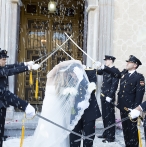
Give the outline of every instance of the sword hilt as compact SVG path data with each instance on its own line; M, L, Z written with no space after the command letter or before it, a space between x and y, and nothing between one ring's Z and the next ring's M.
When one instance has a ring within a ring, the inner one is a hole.
M125 110L130 113L131 111L126 107L124 107L124 111ZM143 122L143 118L140 114L138 118ZM131 121L133 121L130 115L128 115ZM136 122L138 120L137 118ZM135 122L135 121L134 120L134 122Z

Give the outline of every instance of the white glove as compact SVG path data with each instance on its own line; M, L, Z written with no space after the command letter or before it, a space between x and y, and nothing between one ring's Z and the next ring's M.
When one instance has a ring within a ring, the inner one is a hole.
M73 71L76 75L79 80L79 82L82 81L83 77L83 73L81 69L80 68L76 66L76 68L75 66Z
M113 98L107 97L106 96L106 101L110 103L112 99Z
M94 63L96 68L99 68L101 66L101 62L97 61L94 62L96 63Z
M82 65L83 69L86 69L86 65Z
M127 109L131 112L133 110L130 108Z
M101 69L104 69L105 67L104 63L102 66L101 64Z
M28 104L25 111L27 119L28 118L30 118L34 116L35 115L35 111L34 107L29 104Z
M89 69L91 68L85 65L82 65L83 69L86 70L84 69Z
M24 62L25 65L30 66L34 65L36 63L34 61L30 61L28 62Z
M35 64L31 66L31 69L33 70L37 70L42 66L40 64Z
M136 110L137 109L133 109L129 114L130 115L132 119L136 118L140 115L140 111Z

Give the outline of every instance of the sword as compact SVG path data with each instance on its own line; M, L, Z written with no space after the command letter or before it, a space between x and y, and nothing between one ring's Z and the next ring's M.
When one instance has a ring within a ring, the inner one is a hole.
M35 63L40 60L46 56L50 55L53 51L51 52L46 54L42 56L34 61Z
M120 120L120 121L113 124L101 130L104 131L116 125L117 124L126 120L128 119L132 120L130 118L130 116L127 117ZM124 107L124 110L128 111L126 112L131 112L128 108ZM96 133L93 133L93 134L86 136L89 137L96 135ZM119 109L117 106L117 104L116 106L113 102L109 102L112 104ZM142 116L139 116L139 117L141 120L142 122L143 120ZM82 139L79 139L77 140L74 141L77 142L81 140ZM104 97L106 96L102 93L100 94Z
M38 114L35 115L42 119L54 125L67 131L82 138L83 140L85 137L86 136L80 135L80 134L66 128L48 119ZM87 136L86 139L91 140L93 141L94 140L88 137Z
M110 103L119 109L117 106L118 105L116 105L112 102L108 102ZM102 92L101 95L102 96L105 98L106 97ZM126 111L127 111L127 110L126 109Z
M49 55L49 56L43 60L40 64L41 65L47 60L49 59L47 58L49 58L56 52L69 40L71 39L69 38L64 42L63 43L63 44L56 49L50 54ZM72 37L72 36L73 35L69 36Z
M69 56L72 60L76 60L71 56L62 48L60 48L63 52ZM60 47L57 43L55 44L59 47Z
M114 126L119 123L123 122L129 119L130 119L129 116L125 118L124 118L117 122L107 127L102 129L101 131L104 131ZM86 139L86 137L91 137L95 135L97 135L97 133L94 133L87 136L84 136L84 139ZM76 140L73 142L77 142L81 140L83 138Z
M79 49L89 58L93 61L94 64L95 62L95 60L94 60L82 49L70 38L70 35L69 37L67 33L64 34L75 44L78 48Z
M124 111L125 110L130 113L131 111L126 107L124 107ZM112 102L110 102L110 103L119 109L117 105L116 105ZM142 116L139 116L139 117L143 123L143 119ZM101 95L102 96L105 98L106 97L102 92Z

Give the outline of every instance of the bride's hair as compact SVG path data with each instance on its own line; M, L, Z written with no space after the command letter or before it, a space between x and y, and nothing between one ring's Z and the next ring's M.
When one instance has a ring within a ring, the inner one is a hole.
M70 65L65 67L61 67L56 74L55 79L55 85L56 91L58 95L62 93L60 92L65 88L70 87L74 87L77 82L76 80L78 79L74 77L71 75L75 73L73 71L75 66L80 67L82 67L78 64L72 64Z

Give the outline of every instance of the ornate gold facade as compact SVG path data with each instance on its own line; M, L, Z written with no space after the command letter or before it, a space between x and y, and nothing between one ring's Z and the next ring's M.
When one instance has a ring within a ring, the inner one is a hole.
M57 5L57 9L56 13L52 14L48 12L48 7L47 9L48 1L46 0L43 1L39 0L24 1L23 2L24 5L21 8L20 25L19 54L18 52L19 62L34 60L34 61L42 56L50 53L53 51L67 39L66 35L63 33L65 32L69 35L73 35L73 39L82 49L83 45L83 29L84 19L83 21L84 4L83 0L77 1L79 0L70 1L64 0L60 0ZM18 94L20 97L28 101L33 104L41 104L44 97L46 78L47 72L53 68L57 64L61 61L65 60L70 59L63 51L59 50L48 60L43 65L39 74L39 97L37 101L34 97L35 89L35 81L37 73L36 71L33 71L33 79L34 83L31 87L29 84L29 72L22 74L18 77L18 87L20 87ZM82 52L69 40L62 48L69 54L76 59L82 60ZM39 63L42 59L38 61Z

